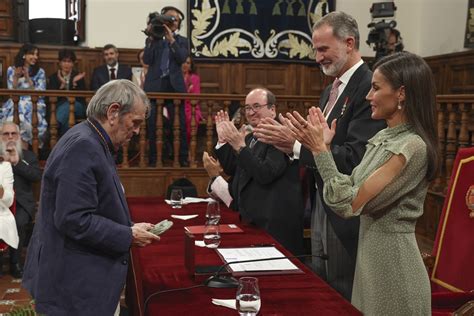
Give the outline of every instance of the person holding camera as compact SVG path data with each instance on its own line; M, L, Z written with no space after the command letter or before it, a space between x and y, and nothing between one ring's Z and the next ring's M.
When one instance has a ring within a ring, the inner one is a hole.
M162 9L160 15L156 12L150 13L145 33L147 36L143 59L145 64L150 65L145 78L144 89L145 92L157 92L186 93L184 78L181 68L189 54L188 42L187 38L176 33L178 31L184 18L184 14L178 9L171 6L167 6ZM156 104L152 103L151 114L147 122L147 136L150 144L149 161L150 165L154 165L156 161ZM180 146L179 155L180 165L184 167L189 166L188 158L188 148L186 140L186 129L184 108L184 104L181 103L179 112L180 130ZM165 150L169 149L168 153L171 157L172 147L172 126L174 119L174 109L173 100L165 100L165 107L167 114L167 119L164 123L165 141Z

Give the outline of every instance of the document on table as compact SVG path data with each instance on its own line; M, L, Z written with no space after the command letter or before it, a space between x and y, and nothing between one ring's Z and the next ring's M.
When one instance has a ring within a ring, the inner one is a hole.
M249 247L247 248L220 248L216 249L219 254L226 263L237 261L253 260L260 259L286 257L281 252L274 247ZM271 271L299 271L299 268L292 263L289 259L276 259L274 260L260 261L254 262L230 264L230 268L234 272Z

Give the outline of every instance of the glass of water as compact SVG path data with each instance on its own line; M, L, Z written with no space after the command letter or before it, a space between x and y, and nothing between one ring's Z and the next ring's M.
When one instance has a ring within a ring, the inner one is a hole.
M171 192L170 199L172 208L180 208L182 207L183 193L181 189L173 189Z
M239 279L239 283L236 295L236 306L238 311L241 316L253 316L257 315L260 309L261 305L260 293L258 283L258 279L254 277L242 277Z
M219 246L221 239L219 228L218 224L210 223L212 222L207 222L205 226L204 236L204 242L207 248L216 248Z
M208 202L208 203L206 211L206 218L207 222L217 225L219 223L221 215L220 214L220 206L218 201L212 200Z

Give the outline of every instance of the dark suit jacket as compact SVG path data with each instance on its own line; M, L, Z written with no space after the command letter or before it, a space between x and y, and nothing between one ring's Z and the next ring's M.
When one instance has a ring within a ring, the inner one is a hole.
M91 90L96 91L103 85L109 81L109 72L106 64L95 68L91 80ZM116 79L125 79L132 80L132 73L131 68L127 65L120 63L116 75Z
M371 108L366 96L370 89L372 74L368 66L364 63L353 74L343 92L339 97L328 119L328 125L336 118L337 122L336 132L331 144L331 151L339 171L345 174L351 174L354 167L359 164L365 152L367 141L379 131L386 126L385 121L371 119ZM359 224L359 216L346 220L340 217L324 204L328 219L340 240L351 256L355 258L357 251ZM323 203L323 183L320 176L317 172L314 159L312 153L302 146L300 157L300 162L315 171L315 177ZM320 106L323 110L327 103L332 85L329 85L323 92L320 99Z
M18 163L12 167L14 175L14 187L17 210L21 208L27 212L33 220L36 207L36 202L33 195L32 184L41 180L41 171L38 160L33 152L29 150L23 150L22 157Z
M143 58L145 64L150 65L145 79L144 88L145 92L174 92L185 93L187 92L181 67L189 55L188 40L184 37L179 35L175 35L175 42L169 46L169 79L174 91L163 91L161 80L162 75L161 64L162 54L164 45L169 45L169 42L163 39L155 40L147 39Z
M28 249L23 280L23 286L28 289L35 301L37 312L48 315L113 315L119 301L120 294L124 286L128 267L128 255L132 240L131 222L128 208L121 183L118 177L113 157L97 133L85 120L71 129L61 138L49 156L45 168L41 190L41 202L33 234Z
M301 187L299 176L299 167L297 163L291 163L286 155L271 145L257 142L251 150L248 146L237 155L228 143L216 151L217 156L226 174L234 176L230 186L232 196L239 212L243 219L264 229L286 248L295 254L303 254L303 203ZM250 144L251 135L247 135L245 143Z
M72 70L70 78L69 85L66 90L77 90L81 91L86 90L84 78L80 79L77 83L76 87L73 86L72 80L77 74L78 76L78 71L74 70ZM61 83L59 79L58 80L57 72L56 72L50 76L48 82L47 89L54 90L59 90L61 85ZM62 103L63 101L67 101L67 97L59 97L57 103L58 104ZM76 102L77 101L85 105L85 99L83 98L76 98Z

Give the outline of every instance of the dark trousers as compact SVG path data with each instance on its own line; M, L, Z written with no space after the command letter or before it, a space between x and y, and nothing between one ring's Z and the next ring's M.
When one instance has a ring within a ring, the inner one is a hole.
M59 134L60 136L64 135L69 128L69 102L67 99L57 103L56 113L57 121L59 124ZM86 117L86 110L84 104L76 100L74 105L75 119L82 119Z
M17 250L9 246L10 265L20 263L22 249L25 245L24 244L26 237L26 229L28 224L31 220L31 217L27 211L22 208L18 203L16 207L15 219L18 233L19 237L19 242Z
M173 154L173 141L174 137L173 134L174 112L175 112L173 100L165 100L165 106L168 112L168 119L163 118L163 132L164 138L163 142L164 154L164 159L168 154L171 158ZM147 140L148 138L150 148L149 153L149 163L153 164L156 163L157 156L156 143L156 120L157 110L156 103L152 101L150 115L147 121ZM181 101L179 108L180 139L179 158L180 162L188 160L188 145L186 139L186 121L184 107L184 102ZM161 81L160 91L165 92L178 92L172 86L169 80L169 77L165 77Z

